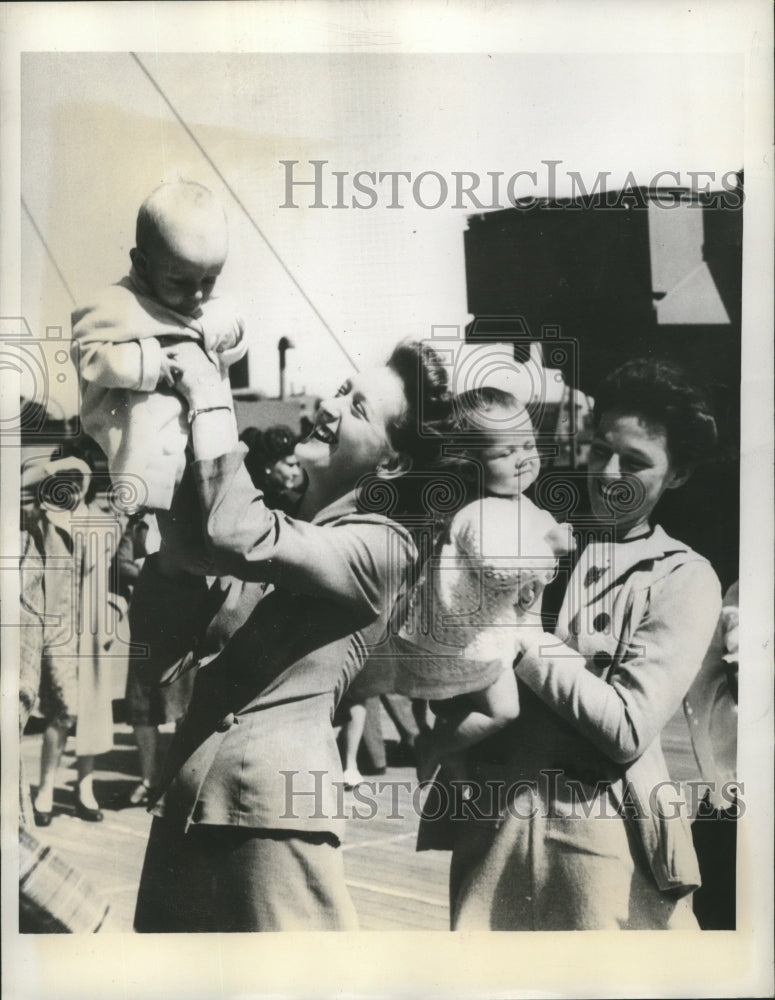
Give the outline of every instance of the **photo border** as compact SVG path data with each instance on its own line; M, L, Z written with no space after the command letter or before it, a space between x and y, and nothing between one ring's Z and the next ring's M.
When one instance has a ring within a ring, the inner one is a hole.
M3 669L2 852L4 991L9 998L196 998L266 996L511 996L768 996L772 988L772 520L772 332L773 328L772 9L768 1L705 2L691 10L679 2L584 3L329 3L314 0L297 3L23 3L2 5L2 170L0 302L5 316L20 316L20 108L20 53L31 51L182 51L377 52L389 45L401 52L739 52L746 58L743 257L741 625L740 777L744 784L747 813L738 830L738 930L734 932L673 933L497 934L388 933L178 936L21 936L16 930L15 809L18 768L15 671ZM17 552L16 509L19 493L18 450L4 448L0 557ZM18 394L4 372L0 420L11 419ZM8 571L1 574L3 608L18 602L18 585ZM11 640L3 628L4 654Z

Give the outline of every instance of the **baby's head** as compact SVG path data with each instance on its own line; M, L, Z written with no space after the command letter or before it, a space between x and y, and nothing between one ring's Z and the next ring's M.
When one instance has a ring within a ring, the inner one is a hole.
M456 429L461 436L466 458L476 462L482 471L482 484L487 494L504 497L517 497L535 481L541 468L532 422L525 408L509 393L493 387L483 387L460 394L456 399Z
M185 315L195 315L202 303L207 301L222 270L228 252L228 235L225 214L222 206L209 189L195 182L179 181L162 185L150 194L142 204L137 216L136 245L129 254L135 269L150 288L155 299L165 306Z

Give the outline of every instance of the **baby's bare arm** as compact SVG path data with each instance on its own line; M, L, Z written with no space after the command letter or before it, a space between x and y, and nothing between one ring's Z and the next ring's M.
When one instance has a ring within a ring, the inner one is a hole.
M557 525L549 530L545 538L556 557L566 555L575 550L576 544L571 525L566 522Z
M516 677L509 663L488 688L471 693L469 697L476 711L490 720L495 728L501 728L519 714L519 704Z

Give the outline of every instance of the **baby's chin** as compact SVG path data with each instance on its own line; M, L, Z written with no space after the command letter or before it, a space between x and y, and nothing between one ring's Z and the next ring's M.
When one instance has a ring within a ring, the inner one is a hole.
M192 305L167 301L163 303L168 308L182 315L193 318L198 314L201 308L201 303Z
M494 489L488 489L489 493L494 496L505 499L518 499L535 481L536 477L530 477L528 476L516 478L512 488L502 487Z
M497 499L509 500L518 498L522 492L521 488L513 490L495 489L487 488L487 495Z

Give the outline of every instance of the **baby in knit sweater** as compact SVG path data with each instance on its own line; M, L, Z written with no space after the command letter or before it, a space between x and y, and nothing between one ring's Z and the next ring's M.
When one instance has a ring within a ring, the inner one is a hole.
M174 389L170 354L204 349L227 382L229 367L246 353L243 322L230 303L212 294L227 257L228 235L224 210L209 189L197 183L180 181L159 186L143 203L137 216L136 245L130 252L131 270L120 282L105 289L73 313L73 358L80 376L83 428L104 450L115 487L123 483L122 496L136 497L135 509L145 507L168 512L186 465L185 453L189 434L186 403Z
M480 497L457 511L413 593L407 618L396 643L400 656L396 677L396 689L413 698L431 700L437 716L433 730L422 731L415 746L419 781L429 780L442 760L447 778L463 779L466 775L461 751L503 728L520 711L513 665L516 629L540 624L541 591L556 573L556 558L575 546L569 526L558 524L548 512L540 509L522 494L537 478L540 462L530 417L509 393L484 387L459 397L458 427L463 433L463 455L476 473L477 485L467 491Z

